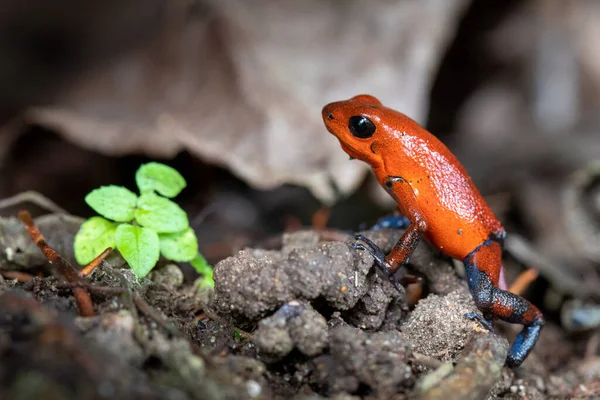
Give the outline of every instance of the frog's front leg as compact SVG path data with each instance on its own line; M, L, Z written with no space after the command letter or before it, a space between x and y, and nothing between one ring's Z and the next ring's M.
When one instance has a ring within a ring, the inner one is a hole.
M400 278L397 274L401 266L407 262L422 238L427 229L427 224L421 214L415 207L411 207L415 202L415 196L411 186L402 177L388 177L385 182L385 189L395 198L397 202L402 204L411 211L409 216L410 224L403 235L393 248L390 253L386 256L378 246L370 240L362 235L356 235L356 239L360 242L355 244L355 248L369 252L374 258L376 264L398 290L402 292L399 283ZM405 276L401 279L404 284L417 282L419 278Z
M532 350L538 338L544 322L543 316L537 307L521 297L508 291L499 288L500 274L502 266L501 262L502 248L498 241L487 240L467 256L464 261L468 284L478 309L482 311L485 319L481 321L491 326L491 318L498 318L511 323L515 323L524 325L523 329L516 338L509 351L506 362L509 367L514 368L518 367ZM466 316L472 318L472 314Z

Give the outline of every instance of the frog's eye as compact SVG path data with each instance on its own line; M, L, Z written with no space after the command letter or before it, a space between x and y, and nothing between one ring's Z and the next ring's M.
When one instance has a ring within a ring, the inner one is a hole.
M375 133L376 127L371 120L363 116L352 116L349 120L348 128L352 135L358 138L364 139L365 138L369 138Z

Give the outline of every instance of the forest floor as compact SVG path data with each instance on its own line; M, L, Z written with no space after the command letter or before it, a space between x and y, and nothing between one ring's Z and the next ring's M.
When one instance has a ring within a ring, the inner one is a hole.
M282 235L269 249L247 248L215 265L215 290L187 281L179 265L166 264L154 270L147 279L137 280L118 255L114 253L87 278L84 288L91 295L95 316L80 317L71 286L59 277L54 265L48 264L16 217L0 218L0 376L0 399L248 399L443 399L584 399L600 397L600 359L597 355L598 334L568 332L551 316L533 352L522 366L514 371L503 366L508 347L521 327L498 322L493 333L465 317L465 313L477 311L458 267L427 244L420 244L410 261L409 270L423 278L424 287L409 286L404 294L398 292L372 268L372 256L352 248L353 236L335 230L303 230ZM68 260L72 260L72 241L81 221L75 217L48 213L34 220L50 244ZM396 241L402 231L384 230L364 233L387 252Z

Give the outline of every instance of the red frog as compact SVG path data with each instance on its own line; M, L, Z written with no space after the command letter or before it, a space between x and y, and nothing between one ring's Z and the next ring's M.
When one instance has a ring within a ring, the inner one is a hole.
M355 236L358 241L355 247L372 253L376 264L399 290L396 273L407 261L423 237L448 256L464 262L468 285L477 306L485 317L468 313L467 318L478 320L491 330L492 318L525 325L509 350L506 363L509 367L516 368L525 360L538 339L544 320L538 308L523 298L506 290L502 262L502 255L505 230L486 203L459 161L443 143L413 120L402 113L386 107L374 96L360 95L347 100L327 104L322 111L323 120L328 130L339 139L342 149L351 157L368 163L382 186L396 201L401 212L408 220L409 225L402 237L387 256L369 239L361 235ZM401 219L384 220L382 226L401 225Z

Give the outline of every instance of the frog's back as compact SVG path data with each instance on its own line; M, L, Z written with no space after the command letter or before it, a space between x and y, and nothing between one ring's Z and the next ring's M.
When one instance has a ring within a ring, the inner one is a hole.
M411 185L415 194L416 205L427 222L428 227L425 237L443 252L457 259L462 259L492 235L503 235L504 229L484 200L464 168L458 160L442 142L411 119L414 125L406 128L409 133L400 132L402 151L392 152L398 159L394 161L388 160L386 167L387 173L391 176L401 176Z

